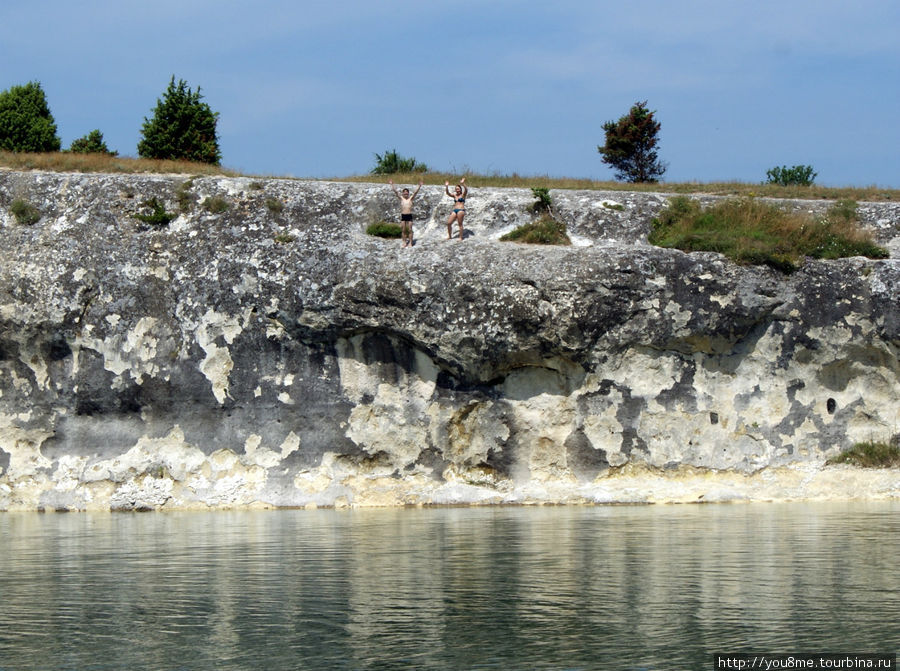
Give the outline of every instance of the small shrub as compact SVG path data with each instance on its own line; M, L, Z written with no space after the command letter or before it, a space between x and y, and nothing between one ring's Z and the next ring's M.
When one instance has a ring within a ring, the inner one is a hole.
M625 206L619 203L612 202L608 201L604 201L600 204L606 209L617 211L625 211Z
M366 233L373 236L391 239L399 239L403 233L400 225L394 223L379 221L369 225L366 229Z
M252 190L262 190L264 189L264 185L260 182L256 181L249 183L249 188Z
M284 208L284 202L276 198L271 197L266 199L265 204L269 211L275 214L278 214L282 212Z
M376 164L370 173L380 175L384 174L407 173L423 173L428 171L427 166L412 157L407 158L399 155L395 149L386 152L382 155L375 153Z
M18 223L24 225L31 225L37 223L41 217L40 211L30 203L21 199L16 199L11 203L10 210L15 217Z
M558 245L570 245L571 241L566 233L566 225L549 216L545 216L537 221L525 224L500 237L500 241L507 241L531 244Z
M857 443L850 449L826 462L828 464L849 464L867 468L877 468L900 467L900 447L884 442L867 441Z
M551 210L552 200L548 188L536 187L532 187L531 189L535 198L537 199L536 202L531 205L530 209L533 213L550 212Z
M287 244L292 242L296 239L293 235L286 233L282 233L277 234L274 239L276 243L283 244Z
M109 156L117 156L118 152L114 151L110 151L105 143L102 132L97 128L86 135L73 141L68 151L74 153L88 153L101 154Z
M139 213L135 215L136 218L145 223L155 226L166 226L175 218L174 214L165 211L164 204L154 197L142 202L142 207L149 209L150 213Z
M205 199L202 205L205 210L213 214L219 214L223 213L229 209L229 204L227 200L219 196L212 196Z
M799 185L800 186L808 186L812 185L817 174L810 165L796 165L790 168L786 166L775 167L767 171L768 183L783 186Z

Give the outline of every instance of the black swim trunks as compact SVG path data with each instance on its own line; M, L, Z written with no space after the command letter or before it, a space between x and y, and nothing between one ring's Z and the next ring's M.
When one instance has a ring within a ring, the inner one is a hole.
M406 222L412 222L412 214L410 213L411 214L402 213L401 216L401 221Z

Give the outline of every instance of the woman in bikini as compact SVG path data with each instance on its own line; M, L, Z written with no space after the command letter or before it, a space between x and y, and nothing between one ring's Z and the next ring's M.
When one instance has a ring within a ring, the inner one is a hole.
M452 225L454 221L457 221L459 228L459 239L464 240L464 233L463 222L465 214L465 204L467 193L467 188L465 184L465 176L455 188L455 193L451 193L449 189L449 182L445 180L445 191L447 196L453 198L454 202L454 208L447 221L448 239L452 239Z

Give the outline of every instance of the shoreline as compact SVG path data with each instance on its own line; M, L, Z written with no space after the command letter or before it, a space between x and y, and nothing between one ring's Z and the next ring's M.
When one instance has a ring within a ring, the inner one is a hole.
M891 468L867 468L845 465L822 466L808 463L790 465L764 468L754 472L720 471L683 466L665 470L639 465L628 465L588 482L574 483L568 479L532 480L520 483L495 479L488 475L479 480L470 472L451 475L443 482L415 477L399 480L390 476L353 474L331 483L326 487L297 488L287 505L254 498L252 492L246 491L227 502L211 504L190 496L183 485L164 478L143 476L123 485L132 488L133 496L129 502L95 499L83 506L57 507L16 504L4 506L0 512L133 512L337 509L554 506L599 506L673 504L828 502L853 501L900 501L900 470ZM159 490L167 490L172 494L161 499Z

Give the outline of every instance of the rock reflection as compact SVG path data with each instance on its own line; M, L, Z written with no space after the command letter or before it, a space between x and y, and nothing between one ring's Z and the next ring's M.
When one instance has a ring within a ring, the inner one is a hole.
M876 652L896 652L900 573L894 567L900 540L897 503L777 505L306 511L67 515L13 514L0 515L0 595L0 668L189 668L193 669L296 668L628 668L700 668L716 650L824 651L837 649Z

